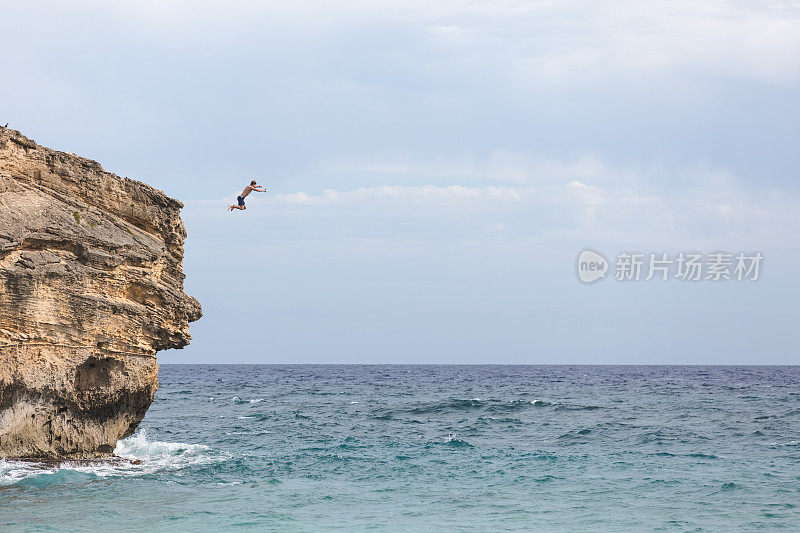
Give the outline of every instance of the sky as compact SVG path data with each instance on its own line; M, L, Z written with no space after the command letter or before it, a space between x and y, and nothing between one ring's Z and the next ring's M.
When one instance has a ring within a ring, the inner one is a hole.
M796 364L800 252L800 11L795 2L670 1L387 1L298 2L175 0L1 2L6 49L0 56L0 119L43 145L97 159L106 170L144 181L185 202L187 292L200 299L205 316L190 328L195 339L188 348L159 353L161 363ZM720 253L764 255L758 281L615 280L614 263L620 253ZM606 278L587 285L578 279L576 257L584 248L599 251L612 264ZM246 212L228 213L225 208L252 178L268 186L269 194L248 196Z

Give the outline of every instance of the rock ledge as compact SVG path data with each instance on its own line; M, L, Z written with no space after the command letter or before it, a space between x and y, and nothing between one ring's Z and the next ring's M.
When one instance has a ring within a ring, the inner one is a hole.
M185 347L191 341L187 325L201 317L200 303L183 292L183 242L187 234L179 215L182 203L143 183L108 173L95 161L42 147L16 131L0 128L0 458L63 459L103 458L111 455L118 439L131 435L144 417L158 387L158 364L154 355L160 350Z

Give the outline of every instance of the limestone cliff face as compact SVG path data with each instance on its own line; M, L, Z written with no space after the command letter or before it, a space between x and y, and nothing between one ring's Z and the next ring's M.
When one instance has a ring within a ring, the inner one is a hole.
M158 365L154 355L160 350L185 347L190 339L188 324L201 317L200 303L183 292L182 257L186 232L179 215L182 203L143 183L108 173L95 161L42 147L15 131L0 128L0 457L77 458L110 456L118 439L132 434L146 413L158 386Z

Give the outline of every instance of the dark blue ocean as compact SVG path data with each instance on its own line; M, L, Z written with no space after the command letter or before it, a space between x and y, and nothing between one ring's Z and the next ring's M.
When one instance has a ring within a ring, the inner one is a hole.
M187 531L265 530L288 531L344 530L438 531L465 530L606 531L711 531L800 529L800 367L463 366L214 366L166 365L161 367L159 392L137 434L119 443L115 452L122 458L142 460L138 465L127 462L53 466L0 461L0 531L96 530Z

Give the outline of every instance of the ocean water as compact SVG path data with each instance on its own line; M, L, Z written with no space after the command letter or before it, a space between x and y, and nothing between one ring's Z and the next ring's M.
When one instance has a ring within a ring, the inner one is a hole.
M141 461L57 466L0 461L0 531L95 530L189 531L266 530L292 531L343 530L442 531L463 530L614 531L711 531L800 529L800 367L376 366L218 366L164 365L159 392L138 433L118 444L116 454Z

